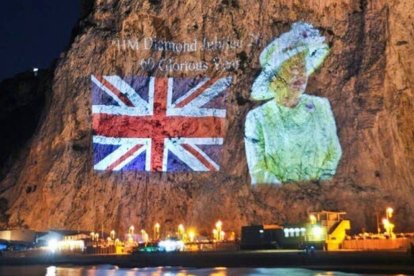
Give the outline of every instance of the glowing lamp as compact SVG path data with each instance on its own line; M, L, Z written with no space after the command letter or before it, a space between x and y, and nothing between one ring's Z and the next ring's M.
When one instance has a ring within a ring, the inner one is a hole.
M392 217L393 213L394 209L393 211L393 208L389 207L386 209L386 214L388 219Z
M214 240L218 240L218 233L217 229L213 229L212 233L213 231L213 238Z
M174 240L168 239L159 242L158 245L161 249L167 251L165 252L178 251L182 251L184 248L184 243L180 240Z
M217 221L215 226L217 227L215 228L219 228L218 229L222 227L222 222L219 220Z
M314 238L318 239L322 239L323 234L323 230L322 227L315 225L316 226L312 227L312 234L314 237Z
M311 224L316 224L317 220L315 215L310 215L309 218Z
M52 239L48 241L48 247L49 251L52 251L50 252L55 253L58 247L58 243L56 239Z
M191 229L188 233L188 235L190 242L193 242L195 237L195 232L192 230Z
M219 240L222 240L220 241L224 240L225 234L225 232L224 231L220 231L220 235Z

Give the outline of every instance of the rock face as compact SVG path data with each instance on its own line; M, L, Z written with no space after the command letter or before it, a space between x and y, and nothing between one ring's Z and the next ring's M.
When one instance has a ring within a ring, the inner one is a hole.
M347 212L355 231L365 228L376 231L376 213L382 214L387 205L395 207L397 231L414 228L414 120L413 63L414 49L412 12L414 5L411 0L377 1L360 0L262 1L233 0L179 1L128 0L124 1L96 0L92 12L80 22L79 32L68 51L62 55L55 70L52 94L41 121L26 150L22 151L0 184L3 207L3 227L26 226L37 230L52 228L116 230L121 233L131 224L149 229L157 221L165 231L173 231L179 223L195 226L202 232L208 233L218 217L223 221L225 230L239 231L240 226L252 223L296 223L305 220L309 211L322 210L343 210ZM227 100L227 134L225 138L222 167L219 173L181 173L177 174L128 172L116 173L94 171L92 161L91 100L91 74L128 76L135 75L172 76L232 76L233 82ZM331 47L331 53L321 68L312 77L308 86L309 94L328 98L335 116L343 156L333 180L307 183L292 183L281 186L251 186L246 162L243 138L245 115L258 104L249 100L251 86L260 69L259 55L265 46L297 20L309 21L326 36ZM148 37L166 41L187 42L226 39L238 44L227 48L181 52L138 49L133 44ZM198 61L209 64L205 71L166 71L145 67L149 57L156 61L170 58L179 63ZM212 66L217 59L223 63L218 67Z

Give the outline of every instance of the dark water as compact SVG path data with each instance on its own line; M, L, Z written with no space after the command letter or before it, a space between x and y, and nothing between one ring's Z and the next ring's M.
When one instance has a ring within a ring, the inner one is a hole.
M120 268L110 265L100 265L98 266L51 266L47 267L41 266L6 266L0 267L0 275L9 276L27 275L34 276L40 275L53 276L76 276L80 275L91 276L133 276L137 275L148 276L183 276L187 275L216 276L241 276L245 275L262 276L284 275L303 276L332 276L337 275L341 276L356 275L363 275L357 274L329 271L320 271L296 268L226 268L222 267L212 268L185 268L169 267L147 268Z

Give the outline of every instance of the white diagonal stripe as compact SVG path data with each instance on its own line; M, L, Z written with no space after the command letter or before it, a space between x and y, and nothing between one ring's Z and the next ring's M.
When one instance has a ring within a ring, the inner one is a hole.
M194 171L209 171L198 159L183 148L181 144L175 143L173 143L175 142L170 140L164 145L168 146L168 150L169 150Z
M138 93L126 82L121 78L120 77L115 75L116 76L104 76L104 79L108 81L130 100L134 105L137 108L147 112L148 110L148 103L142 99Z
M104 85L93 75L91 75L91 79L93 83L94 83L102 90L106 93L118 103L119 105L124 106L126 107L127 105L122 101L109 89Z
M185 94L175 101L174 106L175 106L189 97L194 93L207 82L209 81L209 78L206 79L200 82L194 87Z
M95 170L107 170L109 166L110 166L120 158L127 152L132 148L137 145L141 144L142 146L129 157L122 162L113 169L115 170L119 170L139 155L148 148L150 138L119 138L100 136L93 136L93 143L108 145L120 145L120 147L109 154L104 158L93 166Z
M202 106L210 101L219 94L226 90L229 87L231 79L232 78L229 77L225 78L221 78L219 79L213 84L209 87L201 94L193 100L187 105L183 108L190 108L190 109L194 108L198 108Z
M143 152L144 152L146 148L145 145L143 145L131 155L119 164L112 170L117 171L119 171L121 169L130 162L138 156Z
M220 168L218 164L214 161L206 154L197 146L194 144L187 144L189 145L201 155L217 170L219 170L219 168Z

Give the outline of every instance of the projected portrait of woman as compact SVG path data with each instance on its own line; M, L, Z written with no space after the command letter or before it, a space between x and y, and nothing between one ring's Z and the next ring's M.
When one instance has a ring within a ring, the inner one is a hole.
M251 98L258 101L268 100L266 103L250 111L247 115L245 123L245 147L249 170L252 184L266 183L271 184L278 184L292 182L330 179L334 175L342 153L337 133L335 121L328 99L309 95L305 92L309 76L320 66L329 52L329 48L320 32L308 23L298 22L293 24L290 31L283 34L268 45L260 55L260 63L263 70L252 85Z

